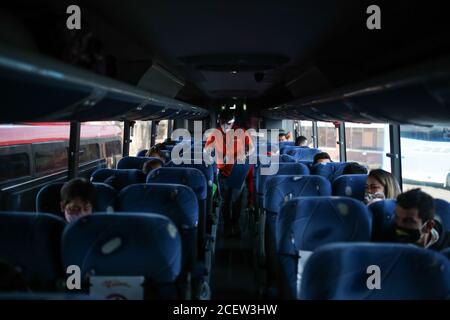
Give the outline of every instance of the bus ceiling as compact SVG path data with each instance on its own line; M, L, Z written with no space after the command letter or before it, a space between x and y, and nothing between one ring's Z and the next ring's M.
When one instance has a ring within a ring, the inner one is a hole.
M132 120L189 119L202 119L208 116L209 111L205 109L174 99L145 91L131 85L84 70L35 53L28 52L5 46L0 46L0 85L2 89L2 111L0 115L0 123L34 122L77 121L83 122L88 121L113 120L119 121Z

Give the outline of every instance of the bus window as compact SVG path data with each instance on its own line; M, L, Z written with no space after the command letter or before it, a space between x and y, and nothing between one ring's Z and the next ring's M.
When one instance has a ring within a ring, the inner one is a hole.
M90 143L92 144L82 145L80 147L80 151L79 162L80 164L100 159L100 149L98 144L96 143Z
M318 148L324 152L326 152L331 156L332 161L336 162L340 162L339 153L339 145L337 144L338 134L338 130L333 123L327 122L317 122L318 128L318 135L319 139Z
M159 122L157 129L157 135L155 141L157 143L161 143L165 141L168 136L168 120L163 120Z
M31 174L29 162L29 158L28 154L24 152L18 153L13 153L5 152L6 154L1 154L8 148L0 149L0 183L6 181L28 176L32 175ZM9 151L14 152L13 150Z
M308 145L309 147L313 147L313 142L312 121L298 121L299 125L299 135L301 135L307 138L308 140Z
M386 170L388 169L387 164L390 160L384 155L390 151L389 142L389 125L385 124L369 124L345 123L347 162L357 162L366 166L369 170L382 168Z
M444 199L450 201L450 127L437 127L427 128L415 126L401 126L401 142L402 164L403 190L406 191L413 188L420 187L424 191L436 198Z
M91 162L96 160L105 159L109 168L114 168L117 158L121 156L121 151L123 131L122 127L119 122L111 121L99 121L97 122L87 122L82 124L80 135L80 150L79 163L82 164L87 162Z
M136 156L139 151L144 150L148 150L150 147L151 125L151 121L136 121L132 130L131 141L129 149L129 156Z
M68 163L67 143L61 142L48 142L50 143L35 144L33 146L36 175L40 176L44 174L65 170L67 169Z

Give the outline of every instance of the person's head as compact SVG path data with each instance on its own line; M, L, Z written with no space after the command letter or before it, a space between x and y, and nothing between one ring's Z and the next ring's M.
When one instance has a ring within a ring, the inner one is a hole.
M313 160L313 164L323 163L327 163L332 162L331 158L329 154L325 152L320 152L315 155Z
M287 134L284 132L280 132L278 138L279 142L282 142L287 141Z
M301 147L307 146L307 138L303 136L300 136L296 138L295 143L296 146L303 146Z
M229 110L225 109L226 110L222 110L218 116L218 121L220 126L224 133L232 129L235 122L235 116L233 112Z
M161 159L161 160L165 161L165 158L163 152L161 151L164 147L164 145L160 143L158 143L151 147L146 154L146 157L152 157Z
M22 275L19 271L15 269L13 265L4 261L0 261L0 292L19 292L30 291Z
M395 212L395 238L398 242L411 243L416 243L425 247L430 238L429 236L435 225L434 217L435 211L435 206L433 197L424 192L420 189L413 189L398 195Z
M400 193L400 188L394 176L390 173L384 170L380 169L370 170L370 172L367 179L365 191L365 202L369 203L371 199L376 198L395 199Z
M158 168L162 167L162 162L156 159L152 159L152 160L147 161L143 164L143 168L142 169L145 174L147 174L151 171Z
M368 173L367 168L355 162L351 162L346 165L343 170L343 175L352 174L366 174Z
M75 178L65 183L61 190L61 210L64 214L65 218L69 223L83 216L88 215L92 213L95 193L94 186L90 182L85 179L81 178Z

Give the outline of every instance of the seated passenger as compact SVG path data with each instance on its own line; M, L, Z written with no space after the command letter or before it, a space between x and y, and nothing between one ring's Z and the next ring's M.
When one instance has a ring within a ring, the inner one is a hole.
M75 178L65 183L61 189L61 210L64 214L65 218L67 222L71 222L83 216L91 214L93 206L94 200L95 191L94 187L90 182L85 179L81 178Z
M424 192L420 189L413 189L398 195L397 200L394 219L395 223L392 228L388 233L386 240L391 242L412 243L422 247L440 251L450 246L450 233L444 231L441 224L434 219L435 213L435 206L433 197Z
M143 172L147 175L150 172L155 169L163 167L161 161L157 160L158 159L154 159L152 160L146 161L143 165L143 169L142 167Z
M348 163L343 170L343 175L352 174L367 174L368 172L367 168L355 162L350 162L352 163Z
M320 152L315 155L313 161L313 165L320 163L327 163L332 162L332 161L329 154L325 152Z
M279 137L279 142L283 142L288 141L291 139L291 133L289 132L286 133L284 130L280 130Z
M165 147L165 145L161 143L158 143L150 148L147 152L145 156L148 157L152 157L159 158L164 162L166 161L165 157L162 151Z
M394 176L390 173L384 170L380 169L374 169L376 170L371 170L368 176L366 184L366 188L364 200L365 204L371 204L372 202L387 199L395 199L400 193L400 188L398 183Z
M307 140L307 138L303 136L300 136L296 138L295 142L295 146L308 147Z

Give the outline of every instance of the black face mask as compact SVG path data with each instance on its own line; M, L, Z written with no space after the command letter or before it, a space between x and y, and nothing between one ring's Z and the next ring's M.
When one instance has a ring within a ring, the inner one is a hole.
M409 229L394 225L393 235L395 240L399 242L406 243L416 243L421 237L421 233L419 229Z

